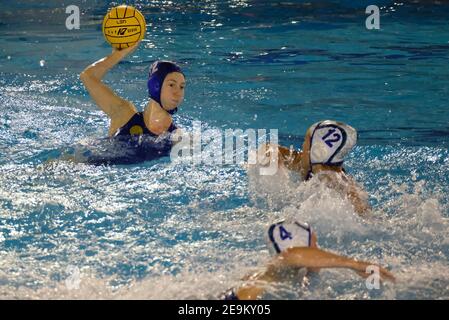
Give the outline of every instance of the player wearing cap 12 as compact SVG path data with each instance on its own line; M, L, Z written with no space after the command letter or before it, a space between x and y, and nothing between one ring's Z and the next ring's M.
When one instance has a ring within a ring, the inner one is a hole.
M273 256L274 256L264 271L250 275L245 278L246 283L238 288L227 291L223 297L226 300L253 300L261 297L266 289L266 284L275 282L279 282L287 280L300 279L309 272L318 272L322 268L345 268L353 270L361 276L366 278L371 275L368 268L370 266L375 266L379 271L380 280L396 281L394 276L387 270L375 264L344 257L318 248L317 245L317 236L311 229L309 225L295 221L290 222L286 221L281 221L270 225L266 233L266 239L268 247Z
M325 182L328 186L340 192L343 196L347 196L352 203L356 212L360 214L366 213L370 210L370 206L367 200L369 195L348 175L343 167L344 160L347 155L357 143L357 131L352 127L344 123L331 120L326 120L315 123L307 130L301 152L299 151L280 146L278 146L278 162L279 166L283 166L290 170L298 172L305 182L315 176L321 181ZM266 151L265 155L269 156L275 146L269 145L264 147Z

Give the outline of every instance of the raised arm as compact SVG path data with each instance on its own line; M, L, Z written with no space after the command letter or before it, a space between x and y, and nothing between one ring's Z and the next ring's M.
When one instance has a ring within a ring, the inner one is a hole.
M134 105L130 102L120 97L101 81L106 73L114 66L126 56L132 52L138 47L139 43L129 48L120 50L114 49L110 55L97 61L89 66L80 74L80 78L92 98L101 109L111 118L112 122L121 122L125 121L137 111ZM111 128L113 125L111 122Z

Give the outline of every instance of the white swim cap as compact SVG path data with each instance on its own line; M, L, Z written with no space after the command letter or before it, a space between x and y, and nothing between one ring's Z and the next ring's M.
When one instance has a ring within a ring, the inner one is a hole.
M291 222L284 221L280 221L271 225L270 225L267 231L265 239L270 252L273 255L281 253L289 248L296 247L309 247L311 244L311 239L312 233L311 229L308 224L295 221Z
M344 123L338 122L331 120L327 120L318 122L311 126L310 130L311 134L310 139L310 164L340 165L344 162L344 157L348 154L355 145L357 141L357 131L352 127Z

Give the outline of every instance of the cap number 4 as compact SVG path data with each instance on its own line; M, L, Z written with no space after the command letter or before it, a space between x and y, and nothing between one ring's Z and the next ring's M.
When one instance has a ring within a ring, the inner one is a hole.
M279 229L280 231L280 236L281 240L292 239L292 237L291 233L290 233L282 226L281 225Z

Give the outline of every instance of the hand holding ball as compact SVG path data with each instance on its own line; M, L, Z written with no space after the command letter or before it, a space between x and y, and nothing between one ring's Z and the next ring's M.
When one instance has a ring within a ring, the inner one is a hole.
M102 28L106 41L110 43L112 47L120 50L134 45L144 38L146 27L145 19L141 12L131 6L122 5L113 8L105 15Z

